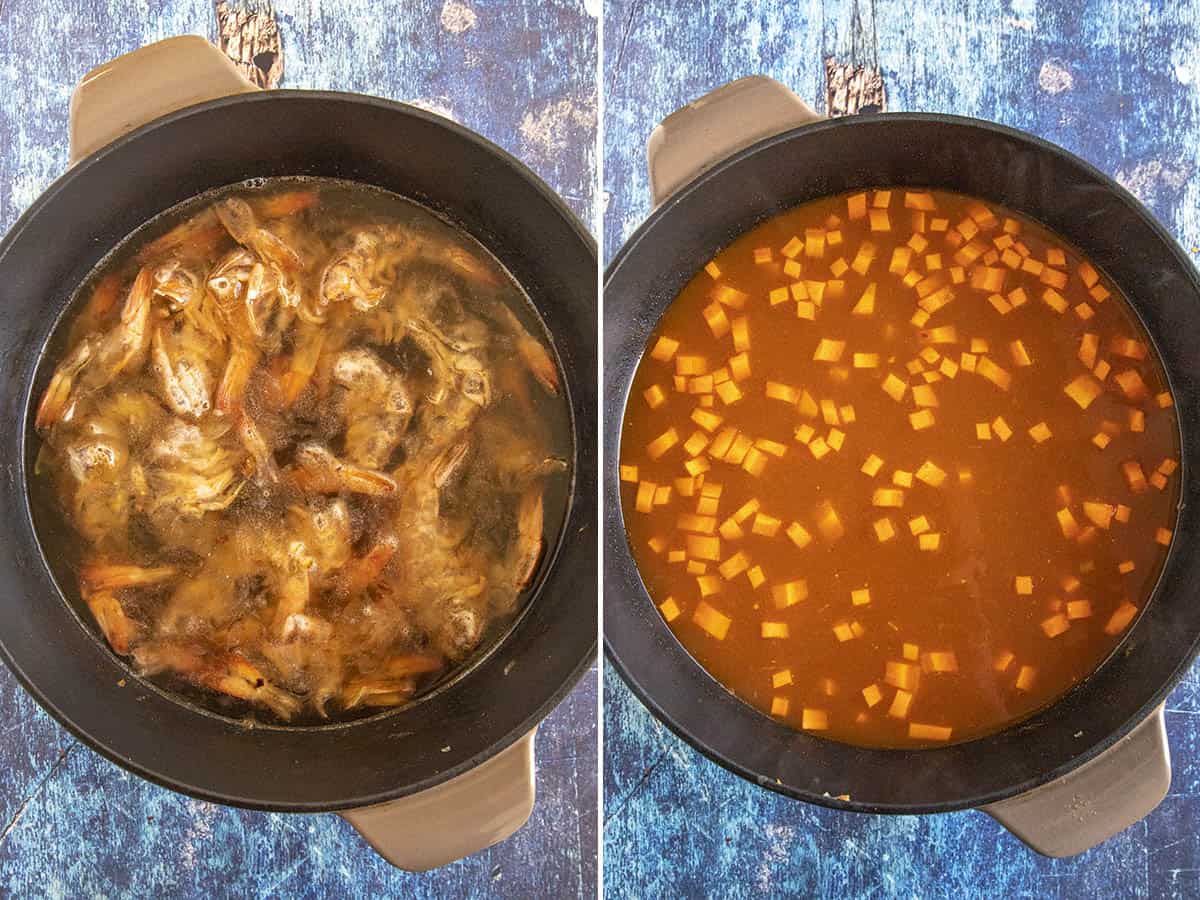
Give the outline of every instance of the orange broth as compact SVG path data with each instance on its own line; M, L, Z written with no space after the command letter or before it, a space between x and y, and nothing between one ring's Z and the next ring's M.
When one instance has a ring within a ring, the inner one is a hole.
M1149 597L1165 560L1178 501L1179 432L1170 394L1153 346L1116 286L1055 234L1015 212L949 192L882 189L812 201L764 222L726 247L688 283L662 317L633 381L621 444L622 504L629 543L649 594L684 647L734 695L794 727L863 747L937 746L995 733L1056 700L1095 670L1120 641Z

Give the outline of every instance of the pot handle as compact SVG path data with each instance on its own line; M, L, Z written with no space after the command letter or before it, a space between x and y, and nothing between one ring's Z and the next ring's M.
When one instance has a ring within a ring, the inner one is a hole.
M684 185L736 152L758 141L796 127L824 118L784 85L766 76L752 75L725 84L670 114L654 129L646 145L652 198L656 207Z
M1062 858L1079 854L1107 840L1149 814L1166 796L1171 781L1171 767L1163 710L1161 705L1127 735L1094 759L1054 781L1017 796L982 807L984 811L1032 849L1045 856Z
M345 811L341 814L383 858L396 867L411 871L423 871L439 867L487 848L511 836L525 824L532 812L535 797L534 758L534 730L495 756L476 767L448 781L417 794L373 806Z
M69 162L73 164L123 135L158 117L197 103L259 89L241 75L234 63L219 49L203 38L195 35L184 35L159 41L118 57L89 71L76 87L70 101L69 130L70 143Z

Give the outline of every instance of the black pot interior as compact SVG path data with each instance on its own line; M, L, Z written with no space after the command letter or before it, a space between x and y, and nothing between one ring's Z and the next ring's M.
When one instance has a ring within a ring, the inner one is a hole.
M933 812L974 806L1016 794L1057 777L1102 751L1147 715L1181 677L1200 643L1200 610L1193 587L1200 576L1200 559L1190 551L1200 533L1200 485L1190 475L1200 460L1200 287L1191 263L1141 205L1109 178L1066 152L1031 136L992 124L947 116L895 114L820 122L761 142L710 171L664 203L627 243L607 272L605 288L604 496L606 652L636 693L660 718L698 749L733 771L772 790L814 802L873 812ZM1067 238L1104 269L1132 300L1166 366L1182 431L1182 485L1175 539L1155 594L1122 644L1096 673L1053 705L1000 734L944 748L911 751L856 748L798 732L749 707L717 683L683 650L650 601L629 552L619 503L618 462L620 430L630 383L656 321L688 279L725 244L766 218L815 197L876 186L937 187L985 198L1025 213Z
M208 799L253 807L308 811L359 806L419 791L480 763L531 729L571 687L595 654L596 508L595 366L596 262L594 244L562 202L518 162L469 131L419 110L372 98L309 92L271 92L216 101L158 120L75 166L34 203L0 246L0 366L4 387L0 433L8 476L0 484L0 506L12 512L9 536L0 545L0 650L28 690L70 730L111 759L158 783ZM255 178L300 175L366 182L417 201L464 228L492 252L525 289L551 335L564 372L574 428L573 476L563 540L547 554L534 595L506 637L458 676L404 709L355 722L316 728L253 727L188 706L131 675L59 593L34 534L24 478L36 451L27 431L31 396L39 397L50 368L37 371L42 349L75 289L99 259L135 228L172 205L213 188Z

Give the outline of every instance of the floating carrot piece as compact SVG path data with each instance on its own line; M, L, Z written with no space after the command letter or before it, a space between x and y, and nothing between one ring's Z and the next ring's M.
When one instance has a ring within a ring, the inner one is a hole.
M674 357L681 342L661 335L657 340L653 348L650 353L651 358L659 361L668 362Z
M1016 576L1014 580L1015 591L1019 595L1027 596L1033 594L1033 580L1031 576Z
M783 609L794 605L807 599L808 593L806 581L801 578L793 581L775 585L772 589L772 599L776 608Z
M890 519L885 518L874 521L873 525L877 538L882 543L891 540L895 535L895 529Z
M1125 477L1130 490L1136 493L1143 493L1147 488L1147 484L1145 475L1140 463L1135 460L1129 460L1122 463L1122 471Z
M913 694L905 690L897 690L888 712L889 717L898 718L902 719L906 718L913 698Z
M1016 689L1027 692L1032 688L1036 675L1036 671L1035 667L1028 665L1023 665L1020 669L1015 684Z
M1126 629L1138 612L1138 608L1125 599L1111 615L1104 629L1105 633L1111 635L1119 634Z
M933 426L935 423L935 418L933 412L927 408L922 410L909 414L909 420L912 427L915 431L921 431Z
M925 740L948 741L952 734L952 727L910 722L908 731L909 737L913 739Z
M802 710L801 727L805 730L827 730L828 726L828 716L826 711L807 707Z
M871 453L860 467L860 471L871 477L875 477L883 466L884 460L875 454Z
M698 604L693 614L693 622L718 640L724 640L732 623L732 619L725 615L702 599Z
M647 449L647 453L650 458L656 460L662 456L670 449L679 443L679 436L675 429L672 427L648 444Z
M828 362L836 362L840 360L846 346L846 342L841 340L822 338L819 342L813 356L813 361Z

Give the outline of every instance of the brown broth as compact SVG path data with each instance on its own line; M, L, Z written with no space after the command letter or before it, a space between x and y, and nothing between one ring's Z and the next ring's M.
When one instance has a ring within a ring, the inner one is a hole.
M1178 500L1178 427L1163 373L1150 342L1116 286L1046 228L1014 212L946 192L877 191L819 199L774 217L738 238L687 284L659 322L633 381L621 437L622 500L628 539L647 590L683 646L720 682L745 701L794 727L856 745L890 747L934 746L994 733L1044 707L1091 674L1120 641L1152 590L1167 555Z

